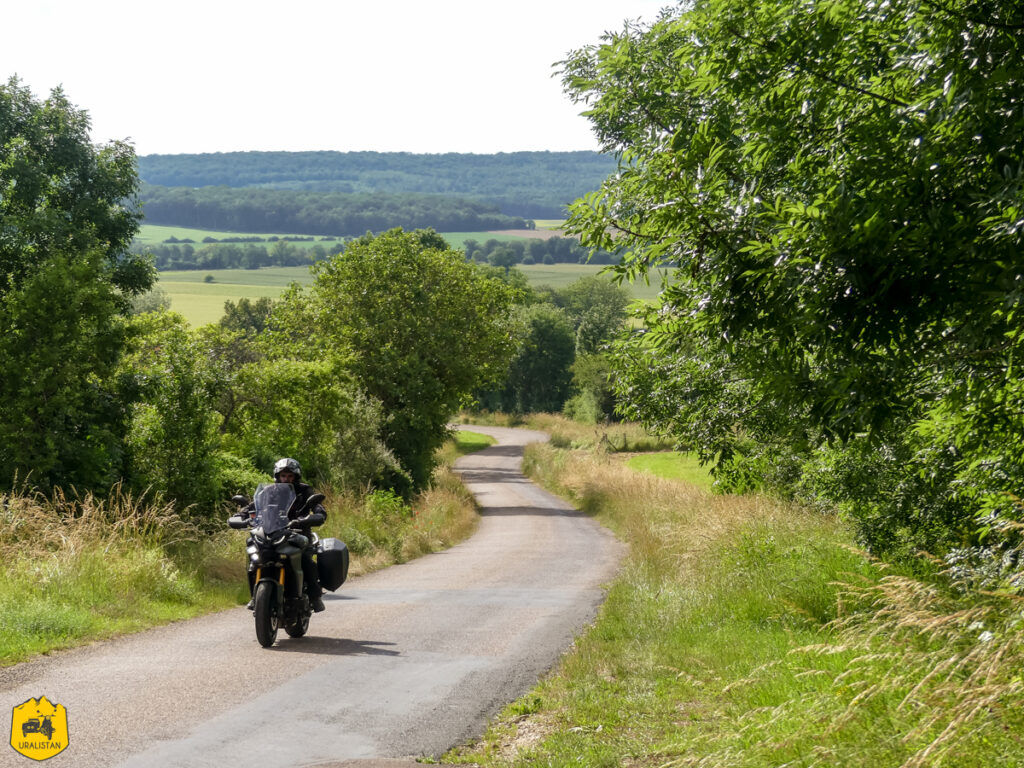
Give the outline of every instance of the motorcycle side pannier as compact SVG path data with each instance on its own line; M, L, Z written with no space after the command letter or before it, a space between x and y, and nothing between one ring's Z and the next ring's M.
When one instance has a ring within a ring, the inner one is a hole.
M337 538L326 538L319 541L316 552L316 556L320 581L323 588L333 592L342 585L347 577L349 566L349 552L345 543Z

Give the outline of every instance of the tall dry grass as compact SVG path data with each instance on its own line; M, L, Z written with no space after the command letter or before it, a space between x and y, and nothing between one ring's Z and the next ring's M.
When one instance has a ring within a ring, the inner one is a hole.
M38 654L243 603L248 599L245 575L245 532L230 530L219 522L230 514L225 508L204 528L176 514L172 504L159 503L115 487L108 496L55 492L51 497L25 489L0 497L0 664L10 664ZM447 547L471 534L477 519L475 503L447 467L441 467L432 486L409 504L356 492L328 493L328 523L319 530L320 536L335 536L349 542L353 550L353 576Z
M26 491L5 495L0 501L0 662L6 665L36 654L195 614L234 603L237 580L225 581L242 570L232 562L227 534L211 535L175 514L172 505L153 502L116 487L103 499L93 494L73 495L59 490L48 496Z
M612 459L592 452L559 450L550 445L529 447L524 465L539 482L596 516L630 544L630 554L593 628L579 640L558 671L507 711L477 747L455 753L448 760L486 765L597 765L733 767L824 766L953 766L957 768L1024 765L1024 717L1020 701L1024 664L1024 602L1011 594L959 594L941 582L928 583L876 564L850 545L850 536L841 521L764 497L713 495L678 482L635 473Z
M450 547L472 534L478 521L477 508L472 497L447 465L442 465L436 470L430 487L420 492L408 503L392 496L350 491L332 493L327 503L328 520L318 532L321 537L331 536L345 541L351 553L350 573L354 576L367 573Z
M57 489L50 497L36 491L25 490L0 497L0 558L4 562L56 553L74 553L84 546L149 541L170 545L196 541L199 537L198 529L180 518L174 511L173 504L154 503L143 496L137 496L117 485L109 495L101 498L90 492L78 497Z

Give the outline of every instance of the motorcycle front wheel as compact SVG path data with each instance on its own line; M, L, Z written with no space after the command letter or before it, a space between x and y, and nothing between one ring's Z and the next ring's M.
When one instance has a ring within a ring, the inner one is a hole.
M263 582L257 585L254 601L255 626L257 638L261 646L266 647L272 646L276 639L279 623L279 618L277 608L274 604L274 587L269 583Z
M305 635L308 629L310 615L302 615L293 622L291 623L285 624L285 630L288 635L293 638L301 637Z

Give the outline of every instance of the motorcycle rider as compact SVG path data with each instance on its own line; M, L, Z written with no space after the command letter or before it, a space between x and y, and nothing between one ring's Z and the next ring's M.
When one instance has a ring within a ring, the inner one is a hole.
M278 460L274 465L273 474L276 483L291 483L297 497L289 512L289 528L301 529L308 536L312 526L322 524L326 518L326 510L318 502L311 510L304 510L306 503L314 491L309 485L301 482L302 468L297 460L285 457ZM322 587L319 580L319 574L312 547L307 547L303 552L301 561L304 578L307 585L310 604L314 612L323 612L325 608L322 598ZM255 507L251 502L245 513L250 514ZM247 607L252 609L255 603L251 599ZM304 511L305 517L299 516Z

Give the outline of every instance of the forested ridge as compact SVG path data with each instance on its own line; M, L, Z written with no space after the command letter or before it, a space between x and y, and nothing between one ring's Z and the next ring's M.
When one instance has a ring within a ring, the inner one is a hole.
M380 231L397 226L409 229L430 228L441 231L482 231L522 228L528 225L523 218L504 215L495 206L456 197L410 193L363 193L315 192L258 188L239 189L223 186L195 188L142 185L140 198L147 223L237 232L291 232L315 235L360 235L370 231Z
M568 204L581 195L598 188L615 167L614 158L595 152L518 152L483 155L459 153L431 154L323 151L319 152L245 152L143 156L138 159L139 176L144 183L172 187L197 187L224 186L236 188L263 187L292 190L365 195L371 193L422 194L471 199L498 209L506 215L533 218L563 218Z

